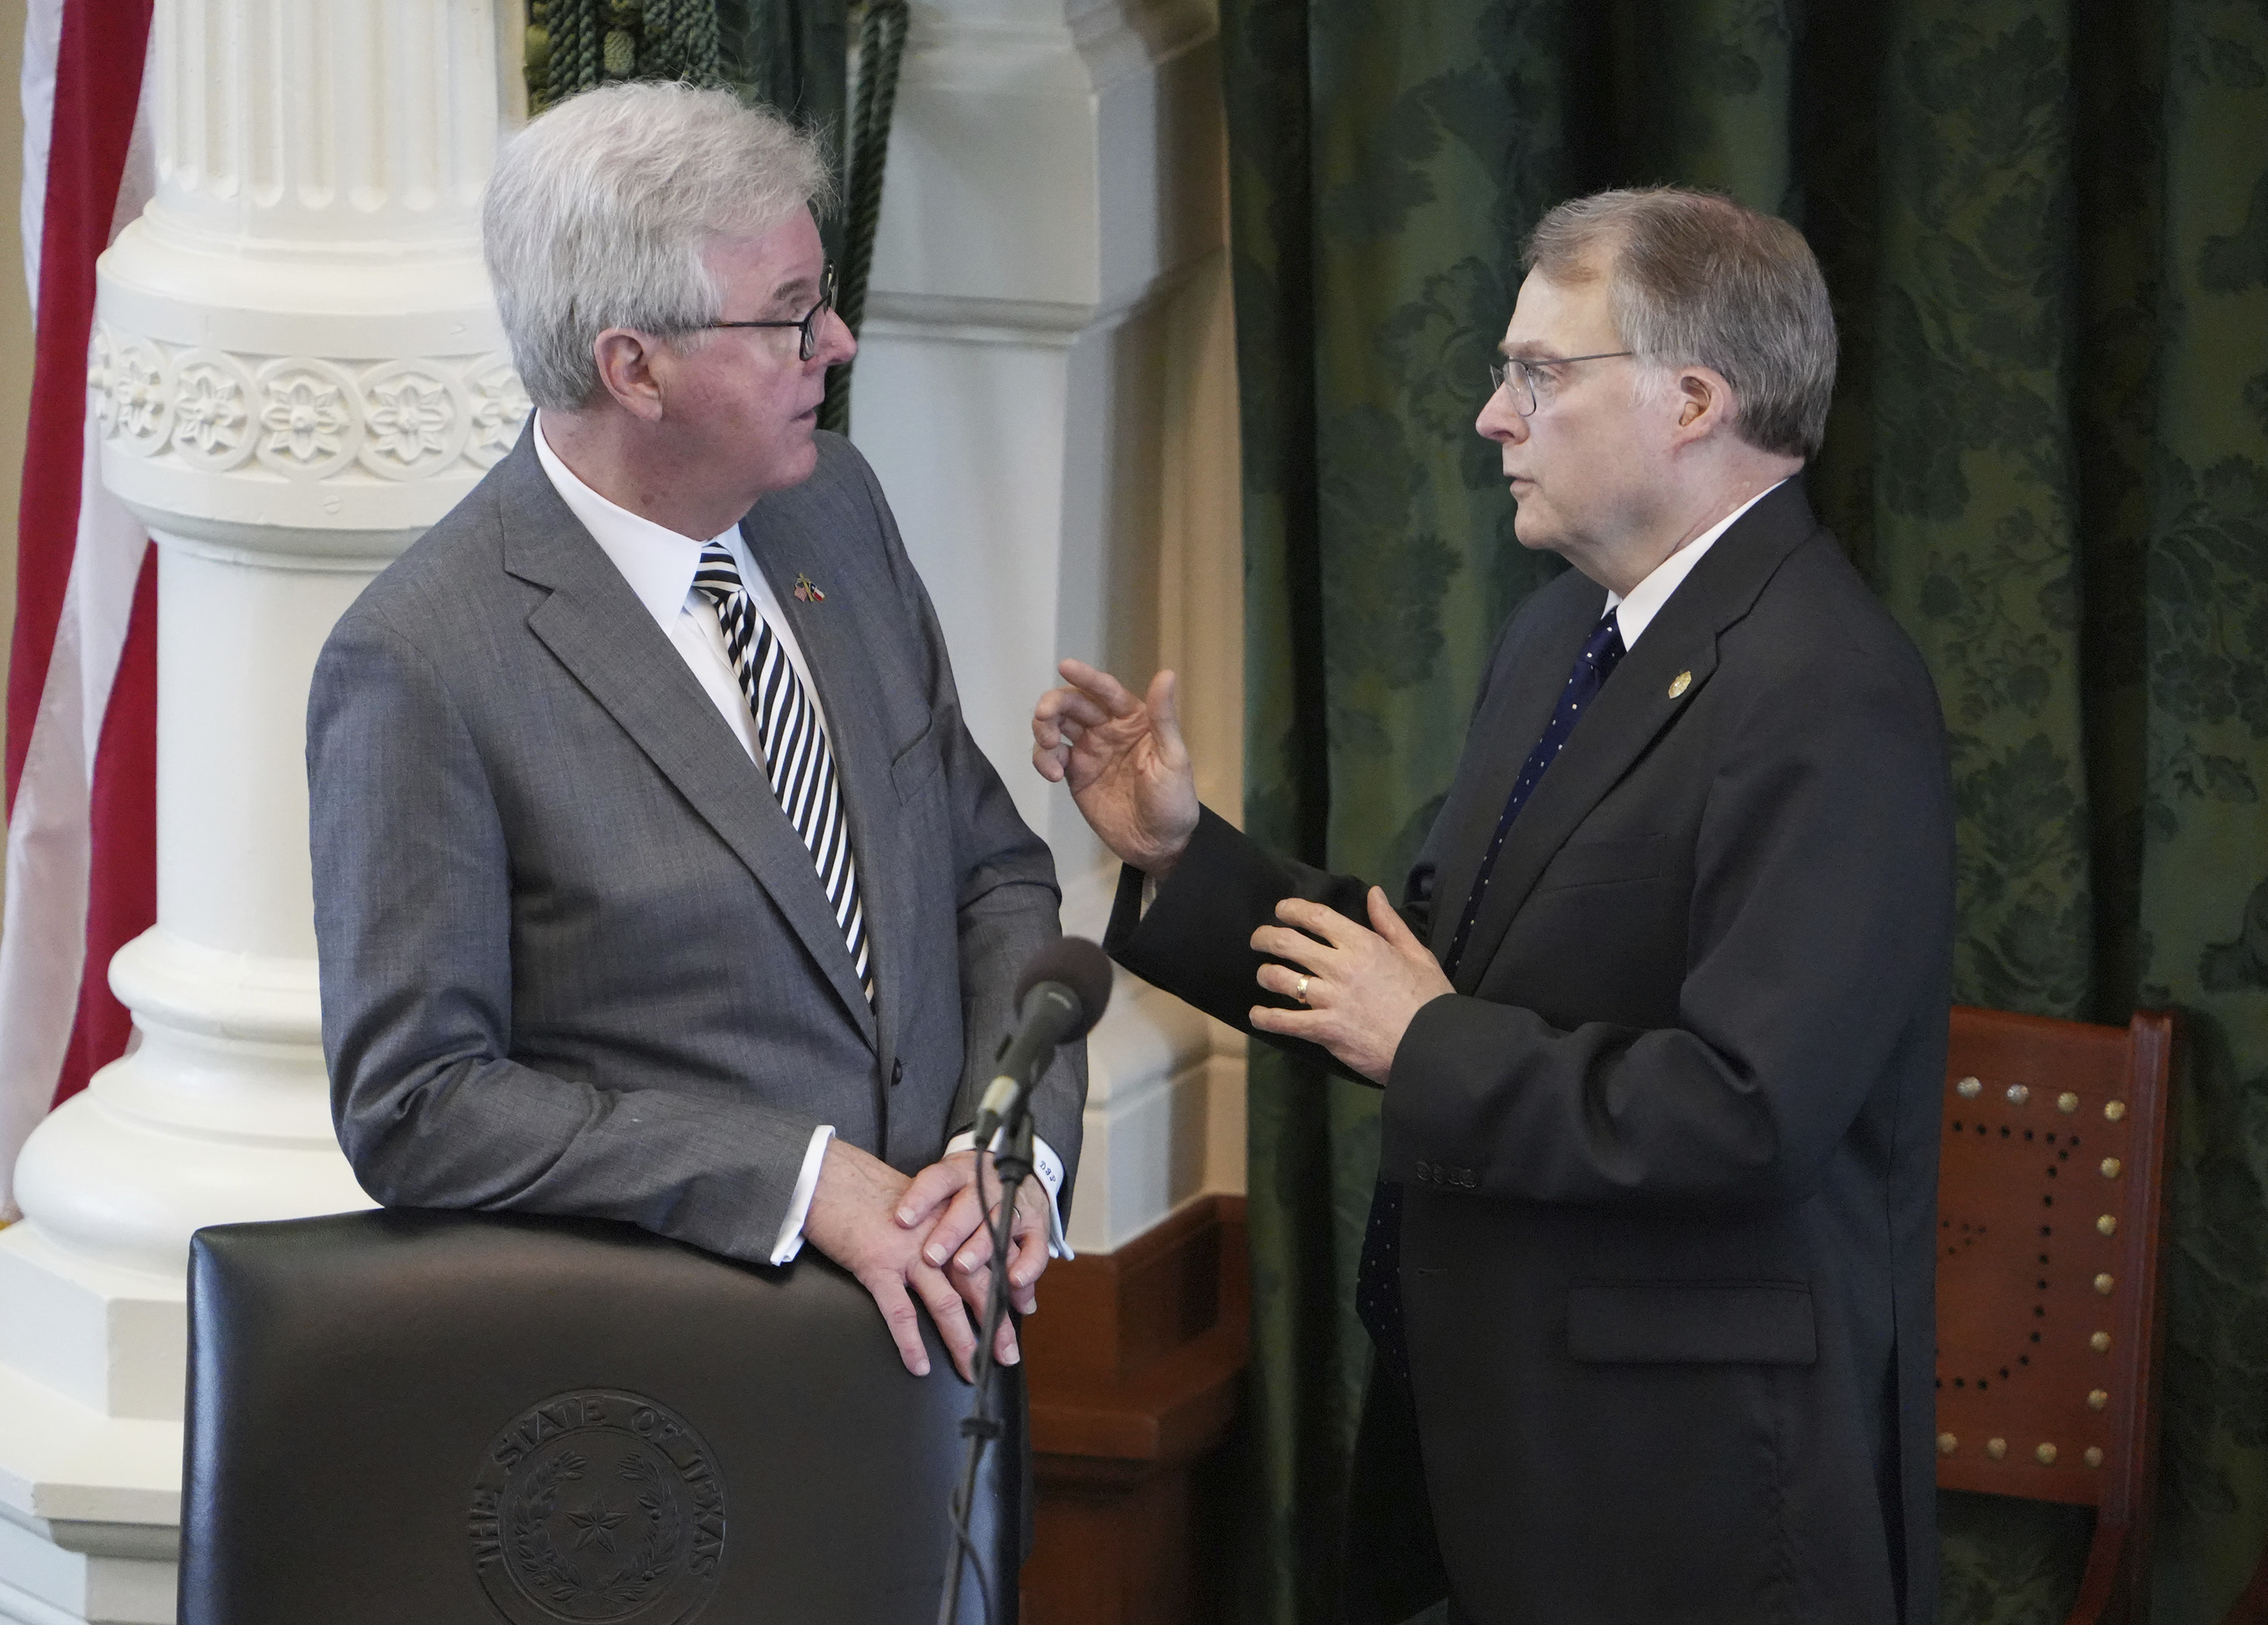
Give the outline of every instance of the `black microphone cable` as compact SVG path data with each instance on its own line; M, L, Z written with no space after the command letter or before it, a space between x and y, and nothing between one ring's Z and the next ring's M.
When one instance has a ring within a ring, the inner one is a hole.
M972 1371L976 1394L970 1415L960 1426L968 1443L962 1479L951 1504L952 1548L949 1573L940 1604L939 1625L957 1625L962 1576L974 1569L986 1625L997 1625L999 1617L982 1553L976 1548L968 1531L984 1450L1005 1430L1005 1407L987 1403L1005 1397L996 1393L994 1349L1007 1307L1009 1249L1012 1242L1016 1197L1024 1180L1032 1175L1031 1125L1026 1114L996 1158L978 1147L975 1183L992 1243L986 1310ZM992 1162L1000 1193L997 1222L983 1200L986 1162Z
M1109 1000L1113 972L1107 955L1093 941L1064 936L1041 948L1027 964L1016 990L1019 1027L1001 1047L998 1075L986 1092L976 1121L975 1188L992 1240L986 1310L973 1367L976 1401L961 1428L969 1442L962 1482L951 1504L952 1539L938 1625L956 1625L963 1573L976 1569L986 1625L998 1625L997 1599L982 1557L968 1533L984 1448L1005 1431L1005 1417L996 1414L994 1346L1007 1309L1008 1265L1018 1192L1034 1171L1030 1095L1057 1046L1083 1038L1099 1020ZM992 1145L1001 1149L990 1156L1001 1195L997 1214L983 1204L985 1164Z

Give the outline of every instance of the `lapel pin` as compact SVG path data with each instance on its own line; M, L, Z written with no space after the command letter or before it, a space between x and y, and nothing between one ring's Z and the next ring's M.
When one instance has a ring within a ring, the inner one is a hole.
M793 595L799 601L814 604L825 602L825 593L811 581L807 575L799 572L792 590Z
M1682 696L1690 686L1692 675L1690 670L1680 673L1672 681L1668 688L1668 695L1672 698Z

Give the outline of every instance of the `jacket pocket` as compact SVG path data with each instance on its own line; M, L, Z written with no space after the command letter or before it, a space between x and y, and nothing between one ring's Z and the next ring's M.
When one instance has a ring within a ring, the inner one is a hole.
M1670 864L1670 841L1665 834L1631 838L1570 842L1548 864L1535 888L1537 892L1649 879L1663 875Z
M1814 1364L1817 1356L1812 1292L1800 1282L1578 1283L1568 1296L1568 1352L1576 1360L1593 1363Z

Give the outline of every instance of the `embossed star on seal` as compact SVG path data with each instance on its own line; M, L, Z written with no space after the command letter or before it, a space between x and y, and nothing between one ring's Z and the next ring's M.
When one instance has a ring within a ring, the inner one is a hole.
M599 1545L610 1551L615 1549L612 1531L625 1520L625 1515L613 1511L602 1504L580 1512L570 1511L566 1516L578 1532L576 1544L578 1548L587 1545Z
M696 1613L716 1590L727 1526L723 1492L711 1451L682 1418L651 1398L621 1390L585 1390L556 1395L529 1408L504 1427L483 1455L474 1488L468 1526L475 1570L491 1604L509 1625L674 1625Z

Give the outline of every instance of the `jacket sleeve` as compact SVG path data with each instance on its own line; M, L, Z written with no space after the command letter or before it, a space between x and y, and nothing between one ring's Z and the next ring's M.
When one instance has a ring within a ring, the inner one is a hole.
M307 719L311 838L324 1039L339 1139L365 1191L387 1204L614 1217L744 1261L767 1258L785 1216L815 1121L758 1105L560 1076L513 1061L511 856L475 739L431 661L388 621L357 607L336 626L316 665Z
M1293 895L1324 904L1356 921L1366 919L1366 884L1285 858L1250 839L1208 808L1204 808L1187 849L1145 913L1141 909L1142 872L1124 867L1104 946L1126 969L1243 1033L1270 1043L1315 1066L1369 1085L1319 1045L1254 1031L1248 1014L1256 1004L1296 1009L1293 1002L1260 988L1256 975L1270 959L1250 947L1250 937L1261 925L1274 922L1277 903Z
M1868 1094L1923 1024L1943 1022L1951 914L1950 812L1941 724L1918 661L1852 659L1849 649L1828 649L1752 700L1728 729L1700 819L1677 1023L1648 1031L1595 1023L1562 1031L1518 1004L1447 994L1419 1011L1395 1055L1383 1108L1381 1173L1407 1181L1421 1163L1452 1165L1469 1195L1550 1202L1668 1202L1766 1208L1800 1202L1813 1190Z
M1145 913L1141 906L1144 874L1123 867L1104 945L1125 968L1238 1030L1315 1066L1369 1087L1376 1085L1317 1044L1254 1030L1248 1016L1255 1004L1296 1009L1295 1002L1261 989L1256 976L1270 958L1250 948L1250 937L1261 925L1274 923L1277 903L1292 896L1322 903L1354 922L1367 922L1368 882L1300 863L1264 848L1206 807L1188 847ZM1420 854L1404 885L1400 913L1420 942L1432 938L1434 867L1430 850ZM1498 629L1471 710L1476 716L1498 670L1502 649L1535 607L1534 599Z

